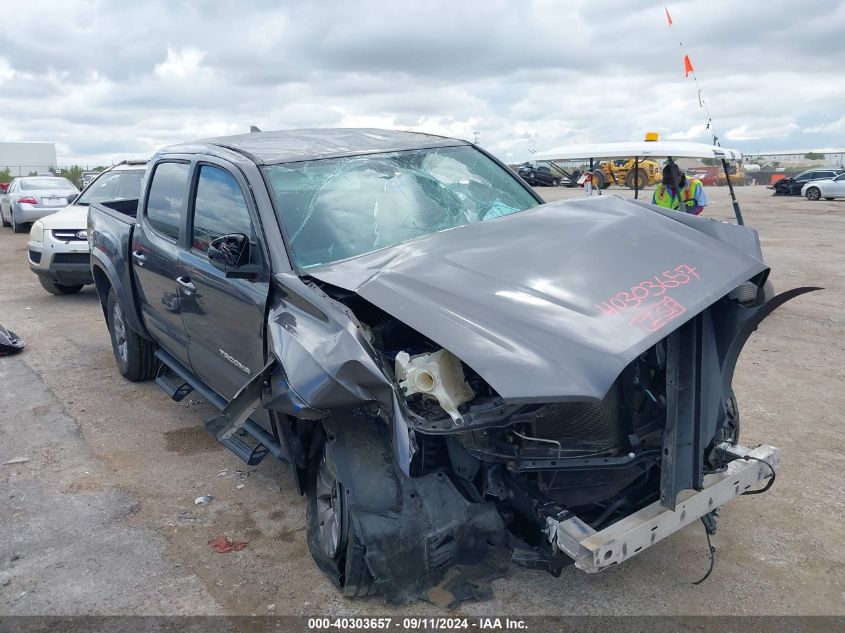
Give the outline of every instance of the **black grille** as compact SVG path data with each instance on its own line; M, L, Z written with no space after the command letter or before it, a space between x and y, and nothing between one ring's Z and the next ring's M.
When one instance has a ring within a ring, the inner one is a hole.
M29 257L32 262L36 264L40 263L42 254L40 252L32 251L34 250L29 250Z
M58 253L54 255L53 262L57 264L86 264L90 262L90 255L87 253Z

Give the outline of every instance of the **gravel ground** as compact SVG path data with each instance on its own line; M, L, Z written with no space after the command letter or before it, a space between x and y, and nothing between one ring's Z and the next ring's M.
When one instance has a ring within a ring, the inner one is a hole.
M152 383L131 385L118 375L93 286L74 296L56 297L45 293L26 265L26 236L0 229L0 323L17 331L28 342L24 354L0 359L0 463L22 455L29 461L0 467L0 614L443 614L424 602L396 610L377 598L353 601L342 599L313 565L305 543L304 506L285 467L268 459L257 467L247 467L204 432L202 422L212 409L196 400L173 403ZM460 606L455 614L845 614L845 526L843 412L845 408L845 348L842 308L845 303L845 203L774 198L764 187L739 189L747 222L758 228L776 290L805 285L825 285L825 290L796 299L774 313L751 339L737 369L735 385L743 421L744 444L768 442L781 448L783 467L770 494L740 499L723 510L716 536L717 562L713 576L700 587L690 584L708 569L704 533L698 522L620 566L590 577L570 566L559 578L513 567L508 577L494 582L494 601ZM726 189L709 188L711 217L730 218L730 207ZM206 542L220 534L249 544L239 552L215 553ZM548 200L577 196L577 190L539 189ZM206 493L214 498L208 505L196 506L193 499Z

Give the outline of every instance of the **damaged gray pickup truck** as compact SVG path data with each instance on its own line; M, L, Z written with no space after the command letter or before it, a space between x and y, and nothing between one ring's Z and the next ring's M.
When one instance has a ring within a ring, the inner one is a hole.
M300 491L307 496L307 538L313 557L347 597L381 593L394 604L423 598L445 606L490 594L488 579L502 575L511 562L556 574L570 562L588 573L615 566L698 519L714 530L714 511L728 501L770 485L779 462L777 448L739 445L739 417L731 386L736 361L749 335L776 306L808 289L797 289L772 298L763 291L768 274L755 230L609 196L548 204L502 163L470 142L422 134L376 130L301 130L217 138L165 148L151 160L139 200L91 205L88 219L93 273L120 371L129 380L155 379L177 401L195 389L222 410L205 427L249 465L270 454L290 465Z

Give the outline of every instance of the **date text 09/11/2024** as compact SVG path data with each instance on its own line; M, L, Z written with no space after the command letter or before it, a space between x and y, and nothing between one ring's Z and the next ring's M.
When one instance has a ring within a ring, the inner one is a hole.
M445 630L527 630L527 623L523 619L506 617L502 618L496 617L459 618L441 617L406 617L401 619L386 617L346 617L342 618L308 618L308 630L397 630L404 631Z

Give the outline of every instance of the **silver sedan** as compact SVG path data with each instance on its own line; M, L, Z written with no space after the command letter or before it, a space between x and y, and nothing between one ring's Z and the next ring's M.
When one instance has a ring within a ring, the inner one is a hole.
M64 178L48 176L16 177L9 186L6 194L0 197L0 223L4 226L11 226L16 233L26 232L30 223L49 215L67 206L69 202L68 197L74 195L78 195L79 191L71 182Z

